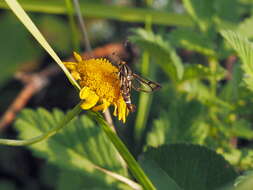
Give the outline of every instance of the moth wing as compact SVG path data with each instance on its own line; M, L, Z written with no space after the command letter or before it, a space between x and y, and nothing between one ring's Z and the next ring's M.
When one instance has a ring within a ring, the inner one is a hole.
M155 82L145 79L134 73L133 72L133 77L134 77L132 81L132 88L137 91L142 92L150 93L160 89L161 87L161 85Z

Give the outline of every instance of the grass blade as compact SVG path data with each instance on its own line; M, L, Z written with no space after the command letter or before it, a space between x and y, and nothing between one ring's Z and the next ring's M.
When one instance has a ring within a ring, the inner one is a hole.
M78 89L80 89L80 87L77 83L73 78L69 72L65 67L62 62L58 56L49 44L41 33L30 18L24 10L16 0L5 0L5 1L13 12L24 25L33 36L39 43L48 53L61 68L64 72L72 84L74 86Z
M66 10L67 8L68 19L72 35L72 39L73 47L74 51L79 52L80 50L80 46L78 36L78 30L77 26L75 22L74 15L74 10L72 4L72 0L65 0Z
M81 11L83 16L88 17L108 19L113 19L121 21L132 22L139 22L146 23L146 15L150 15L153 24L158 24L172 26L170 25L181 26L193 26L193 22L189 16L174 13L170 13L163 11L158 11L145 8L134 8L118 6L114 6L94 3L88 3L83 1L80 3ZM20 3L24 8L27 11L40 12L44 13L59 14L66 14L67 11L65 6L64 1L53 1L35 0L37 1L31 0L22 0ZM9 8L3 3L5 2L0 1L0 7L5 8Z

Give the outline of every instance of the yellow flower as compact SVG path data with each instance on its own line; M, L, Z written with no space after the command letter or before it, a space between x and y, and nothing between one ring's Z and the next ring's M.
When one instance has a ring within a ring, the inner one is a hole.
M83 60L80 55L74 52L74 57L77 62L64 62L64 64L70 72L73 77L79 84L81 88L79 95L80 99L84 100L81 106L84 110L91 109L95 111L105 111L110 105L114 105L114 116L118 116L118 119L125 122L129 111L123 98L120 89L120 83L118 75L118 68L113 65L106 59L100 58L102 59L93 59Z

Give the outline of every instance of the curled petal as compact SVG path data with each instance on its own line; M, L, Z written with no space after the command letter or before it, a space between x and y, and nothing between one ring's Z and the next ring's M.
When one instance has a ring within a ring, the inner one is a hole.
M116 116L117 116L117 105L118 104L114 103L114 110L113 115Z
M99 105L94 107L92 110L95 111L101 111L105 112L106 109L110 106L110 102L109 102L104 99L103 98L103 103Z
M97 103L99 99L99 95L98 97L95 92L91 90L87 87L83 87L85 88L82 88L79 94L80 98L85 101L81 104L81 108L85 110L89 109L95 106Z

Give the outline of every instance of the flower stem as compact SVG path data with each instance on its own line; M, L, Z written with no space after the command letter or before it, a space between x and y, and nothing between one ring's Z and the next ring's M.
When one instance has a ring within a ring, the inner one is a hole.
M152 100L152 98L149 94L145 93L140 93L138 105L137 114L135 124L134 130L135 128L135 134L134 132L136 142L141 146L141 143L146 124L150 109L150 105ZM142 62L141 72L144 76L148 75L149 71L149 59L150 57L147 51L143 53ZM138 146L137 149L139 148Z
M213 58L209 58L209 66L211 70L213 76L210 78L211 90L211 94L215 99L216 95L217 83L216 75L218 62L215 58L211 57Z
M60 121L56 127L41 135L30 139L24 140L20 140L4 139L0 139L0 145L18 146L22 146L31 145L38 142L42 141L49 138L50 137L54 135L61 129L65 126L76 116L82 111L80 107L81 102L80 104L79 102L73 109L67 113L65 117Z
M138 143L137 150L136 149L137 153L139 150L138 150L142 145L143 135L146 128L147 120L149 115L150 109L150 105L152 101L152 96L149 96L151 95L145 93L141 93L139 99L137 115L134 128L135 130L135 134L134 132L136 143ZM143 51L141 70L141 74L144 76L146 76L150 74L150 56L148 52L146 50L144 53ZM152 19L148 14L146 17L145 28L147 31L151 31L152 29ZM147 5L151 5L149 4L153 1L147 1Z
M95 112L89 111L88 114L89 115L93 118L101 125L103 130L120 154L127 164L132 174L136 179L143 187L145 189L150 190L154 190L156 189L150 180L146 175L135 159L132 155L128 150L126 146L117 135L110 127L109 125L103 118L100 114Z
M72 37L72 43L73 47L75 50L75 51L79 52L80 50L79 42L78 37L78 33L77 26L75 22L74 15L74 11L72 3L72 0L65 0L66 7L68 16L69 24L71 29Z

